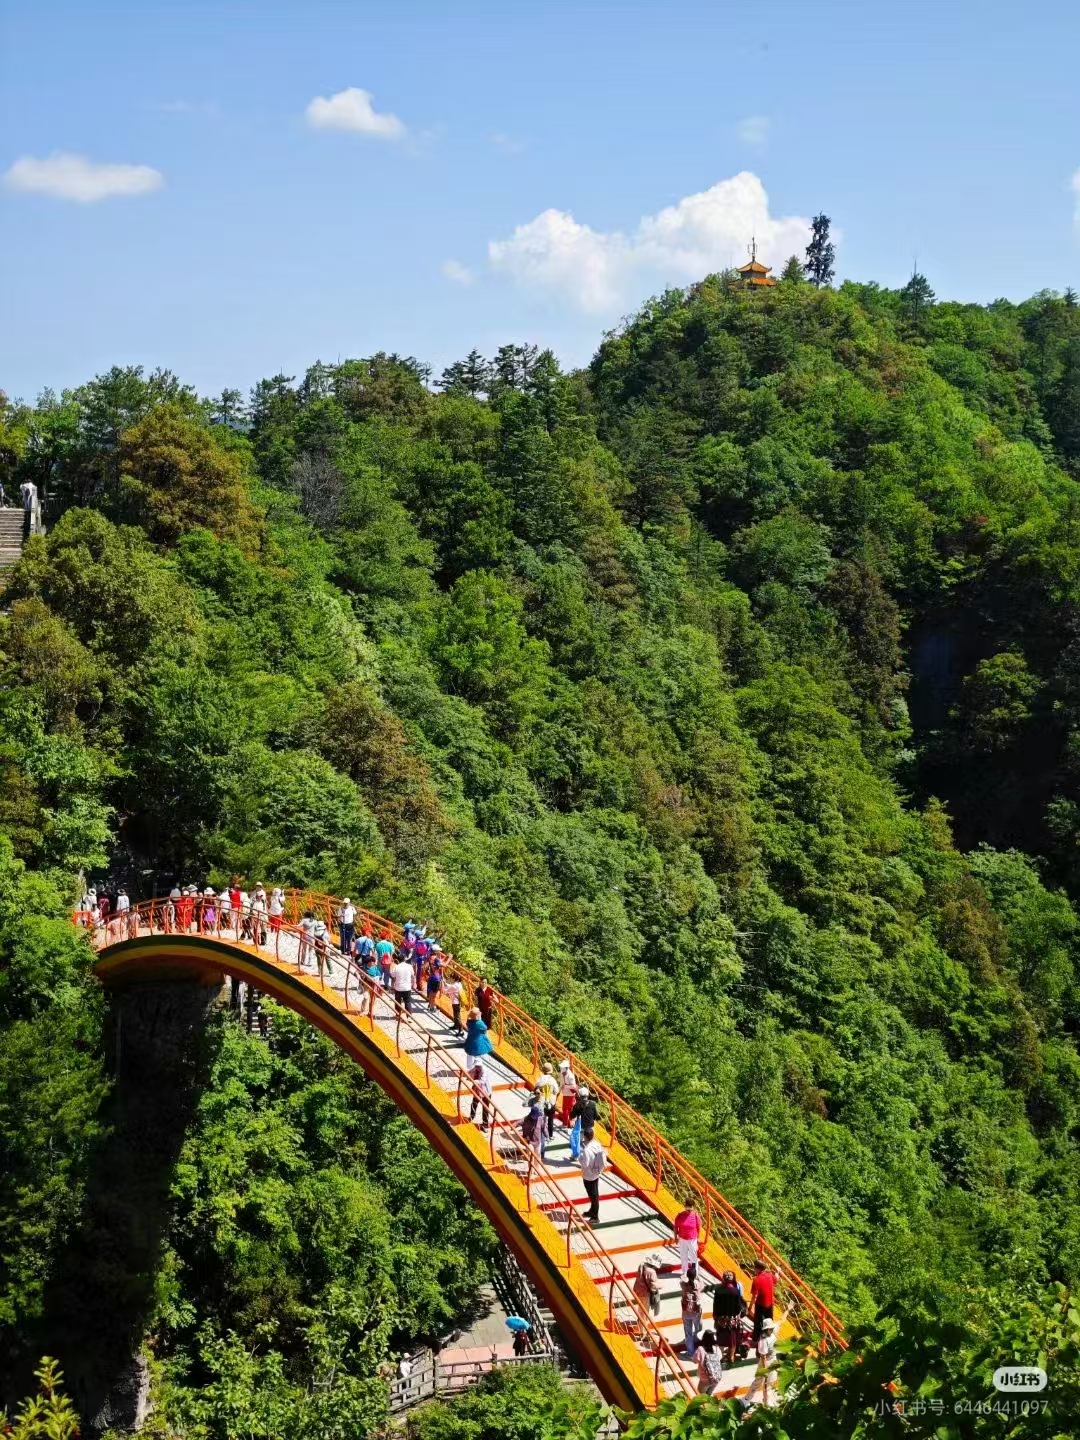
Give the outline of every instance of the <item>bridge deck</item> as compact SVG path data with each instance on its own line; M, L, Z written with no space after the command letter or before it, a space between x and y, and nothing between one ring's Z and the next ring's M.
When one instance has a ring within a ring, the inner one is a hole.
M166 903L149 902L93 931L99 973L105 982L197 971L213 982L230 972L310 1019L362 1064L420 1128L485 1210L548 1302L566 1337L609 1400L629 1408L653 1405L665 1395L695 1392L696 1373L683 1351L677 1260L671 1220L685 1202L682 1174L667 1166L678 1183L674 1192L665 1183L659 1141L655 1168L643 1164L639 1133L630 1134L622 1101L602 1090L599 1136L608 1153L608 1168L600 1183L600 1222L593 1228L584 1223L586 1195L564 1130L557 1126L542 1164L522 1139L519 1126L540 1056L553 1058L533 1027L529 1044L501 1016L491 1035L497 1050L484 1060L493 1089L494 1124L487 1135L469 1120L468 1060L443 1000L433 1012L414 991L411 1014L401 1015L388 992L369 984L354 964L331 952L328 972L319 977L313 952L301 964L301 937L290 925L270 932L260 948L232 932L178 933ZM706 1325L711 1314L711 1291L723 1269L732 1268L748 1288L747 1271L727 1246L710 1193L703 1206L711 1229L702 1248L701 1267L706 1284ZM636 1267L654 1250L664 1258L659 1314L653 1318L631 1293ZM751 1381L754 1367L749 1362L726 1371L722 1393L744 1393ZM511 1002L500 996L497 1004L517 1013Z

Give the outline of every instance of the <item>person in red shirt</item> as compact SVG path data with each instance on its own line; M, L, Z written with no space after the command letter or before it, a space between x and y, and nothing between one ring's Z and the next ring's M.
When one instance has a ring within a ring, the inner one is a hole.
M494 990L488 983L486 979L481 979L475 995L475 1003L480 1012L480 1016L490 1031L492 1027L492 1015L495 998Z
M674 1225L680 1262L681 1279L685 1279L691 1267L697 1266L698 1258L699 1240L702 1229L702 1219L696 1210L691 1206L683 1209L675 1218Z
M749 1305L753 1318L753 1335L755 1343L761 1338L763 1322L767 1319L773 1319L776 1277L767 1267L764 1260L759 1259L754 1262L754 1273L750 1288Z

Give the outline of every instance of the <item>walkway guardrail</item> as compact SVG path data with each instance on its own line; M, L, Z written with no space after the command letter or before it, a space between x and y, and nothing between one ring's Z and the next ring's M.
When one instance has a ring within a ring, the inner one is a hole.
M532 1063L534 1076L546 1061L556 1068L561 1059L568 1059L577 1079L588 1084L592 1095L608 1107L610 1142L621 1144L652 1176L657 1191L662 1183L679 1201L697 1209L704 1219L703 1247L710 1235L716 1237L736 1262L747 1271L761 1258L776 1275L778 1293L784 1304L791 1304L791 1319L803 1334L821 1334L825 1347L847 1348L842 1322L818 1294L784 1260L777 1250L682 1156L666 1137L627 1103L597 1073L511 999L495 991L496 1043L507 1043ZM339 900L323 893L293 889L286 891L286 913L294 919L310 909L326 922L331 931L336 930ZM357 934L367 926L374 936L385 931L398 946L404 937L400 924L357 906ZM452 967L467 985L470 1003L481 978L454 958Z
M410 1039L417 1042L409 1056L423 1070L426 1089L438 1085L432 1074L433 1063L457 1085L453 1093L457 1125L465 1123L462 1103L472 1095L472 1081L456 1055L438 1043L432 1033L417 1025L410 1011L394 1002L389 991L368 979L355 961L284 920L274 927L260 915L222 914L216 904L167 898L141 902L102 921L86 911L74 911L73 920L88 930L95 950L150 935L200 936L235 944L248 952L272 954L279 965L295 965L299 974L310 961L324 990L326 967L341 964L345 971L344 1000L347 1015L375 1030L378 1018L391 1023L396 1054L400 1058ZM542 1207L553 1222L555 1214L566 1220L565 1249L559 1267L569 1272L575 1264L590 1261L600 1268L597 1289L606 1289L606 1332L630 1338L645 1357L653 1361L654 1404L663 1399L661 1368L663 1361L671 1379L689 1399L696 1393L695 1379L634 1292L615 1257L606 1250L563 1187L562 1179L549 1169L520 1131L518 1118L509 1117L493 1098L488 1102L492 1120L487 1133L490 1169L507 1168L524 1184L526 1214ZM296 943L296 961L281 951L283 937ZM538 1203L533 1194L540 1186L553 1198ZM361 925L376 918L361 911ZM292 904L301 892L293 892L289 899ZM384 928L391 923L378 918Z

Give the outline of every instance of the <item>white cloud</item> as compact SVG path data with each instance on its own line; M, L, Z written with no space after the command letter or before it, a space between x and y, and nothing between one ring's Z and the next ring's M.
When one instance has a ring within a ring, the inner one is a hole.
M329 97L318 96L312 99L305 112L309 124L316 128L341 129L385 139L398 139L405 135L406 127L398 117L390 113L380 113L375 110L371 92L355 87L349 87Z
M800 216L772 217L763 183L755 174L745 171L640 220L632 234L597 231L558 209L548 209L529 222L516 228L510 239L488 243L491 265L521 285L557 294L587 312L611 311L639 293L644 285L688 283L716 270L743 263L752 237L756 238L759 259L778 267L790 254L804 250L810 234L810 220Z
M89 203L113 196L132 196L149 193L160 188L165 181L160 171L146 165L95 162L85 157L65 152L55 152L43 160L25 155L15 161L3 177L6 187L17 191L39 193L82 203Z
M466 287L473 285L476 278L475 274L467 267L456 260L451 258L444 261L440 268L444 277L457 284Z
M770 121L768 117L759 115L753 115L740 120L736 128L739 140L749 146L756 148L763 148L768 140L770 128Z

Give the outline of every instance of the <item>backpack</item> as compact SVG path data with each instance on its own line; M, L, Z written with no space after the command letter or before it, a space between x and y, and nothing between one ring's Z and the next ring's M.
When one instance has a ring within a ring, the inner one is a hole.
M710 1381L719 1381L723 1374L723 1363L720 1351L716 1349L710 1352L701 1347L699 1353L704 1371Z
M533 1140L536 1133L537 1117L531 1110L524 1118L522 1122L522 1134L525 1139L529 1141Z

